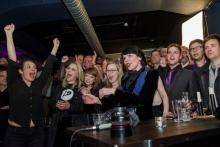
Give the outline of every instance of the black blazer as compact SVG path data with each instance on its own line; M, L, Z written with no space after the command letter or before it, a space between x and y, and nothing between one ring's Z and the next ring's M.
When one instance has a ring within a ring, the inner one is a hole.
M187 70L187 69L181 67L176 69L177 70L175 75L174 75L172 83L170 86L171 87L167 87L165 83L167 74L168 74L168 67L161 69L160 73L159 71L161 77L166 91L169 98L169 104L170 108L171 108L171 101L174 100L178 99L182 99L182 92L186 91L189 92L189 99L195 101L196 95L195 87L195 83L193 77L193 73L191 70Z
M195 69L193 71L193 80L194 78L196 83L195 87L196 85L196 91L200 91L202 98L203 106L208 106L209 93L208 89L209 85L209 62L206 63L206 64L201 67L195 67Z

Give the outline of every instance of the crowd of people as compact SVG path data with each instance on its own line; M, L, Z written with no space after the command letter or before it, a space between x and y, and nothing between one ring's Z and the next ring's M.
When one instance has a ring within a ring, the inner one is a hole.
M59 70L52 70L56 60L56 56L60 43L59 39L55 38L53 41L53 46L50 54L40 69L35 60L30 58L21 60L18 62L16 54L13 36L15 28L15 24L9 24L4 27L7 43L8 59L1 58L0 63L0 122L1 144L7 147L56 147L68 145L65 135L67 127L85 125L91 125L92 121L90 115L94 113L102 113L110 110L116 107L127 107L129 111L136 113L141 121L151 119L157 116L174 117L172 105L172 101L178 99L182 99L183 92L187 92L189 100L186 102L193 118L197 113L197 108L195 104L197 101L196 92L201 92L203 106L208 108L210 104L209 99L209 89L213 88L216 99L216 115L219 119L220 92L218 88L220 85L219 66L220 68L220 36L215 34L207 36L204 40L196 39L191 41L188 47L173 43L164 48L156 49L151 52L150 61L147 61L143 52L139 47L135 46L128 47L122 50L120 61L107 58L98 57L95 53L91 55L78 54L73 57L63 56L59 64ZM76 146L81 142L76 142Z

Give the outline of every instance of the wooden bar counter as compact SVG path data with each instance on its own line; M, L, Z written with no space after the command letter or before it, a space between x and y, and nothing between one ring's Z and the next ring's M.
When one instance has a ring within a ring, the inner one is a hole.
M198 119L194 119L188 122L184 122L178 123L171 121L173 120L168 120L166 128L156 128L155 125L154 120L151 120L142 122L136 127L132 129L133 135L129 137L123 138L111 138L110 130L90 131L83 131L76 134L76 138L77 138L86 144L90 146L99 147L134 147L169 146L178 146L178 147L182 146L191 145L195 146L199 145L206 146L205 143L210 146L220 146L220 131L220 121L213 118L202 118ZM209 142L211 138L213 141ZM71 128L68 129L71 130Z

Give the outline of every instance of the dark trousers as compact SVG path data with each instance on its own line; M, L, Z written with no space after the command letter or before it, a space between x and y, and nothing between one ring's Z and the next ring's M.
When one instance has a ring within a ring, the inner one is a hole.
M44 143L44 129L43 127L39 127L27 128L23 127L19 128L20 127L15 127L9 126L7 130L6 135L4 146L5 147L43 147Z
M6 130L8 125L8 111L6 111L0 110L0 142L3 142L5 137ZM0 145L1 147L1 143Z

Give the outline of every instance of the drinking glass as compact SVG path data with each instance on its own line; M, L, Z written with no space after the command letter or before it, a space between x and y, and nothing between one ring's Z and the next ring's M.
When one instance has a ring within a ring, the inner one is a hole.
M182 108L183 106L182 107L182 103L183 105L182 100L172 100L172 106L174 117L174 121L177 122L182 122Z
M160 116L159 117L155 117L155 126L158 128L163 128L167 126L167 122L166 117Z
M94 125L99 125L104 123L104 115L101 113L95 113L97 114L92 114L93 118L93 121Z

